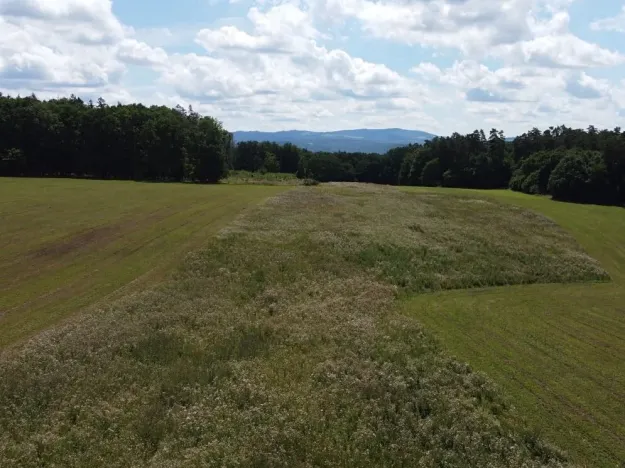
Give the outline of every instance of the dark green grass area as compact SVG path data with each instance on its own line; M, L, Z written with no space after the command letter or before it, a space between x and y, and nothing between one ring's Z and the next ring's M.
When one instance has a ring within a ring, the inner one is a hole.
M480 199L459 196L428 194L415 194L413 199L395 196L395 219L384 219L386 234L380 241L367 245L357 252L356 259L362 264L378 271L380 275L408 292L419 292L517 284L548 283L563 283L583 281L604 281L609 279L607 273L581 250L574 238L543 216L522 209Z
M297 178L295 174L289 173L252 172L241 170L236 171L230 171L227 177L219 181L223 184L248 185L278 185L291 186L302 185L303 181Z
M284 190L279 187L255 187L211 186L61 179L22 179L0 178L0 347L29 336L60 321L86 306L109 300L112 293L118 296L132 290L139 290L157 282L177 264L185 253L200 246L244 209Z
M535 428L567 451L575 462L585 466L616 467L625 460L625 317L625 208L567 204L506 191L481 192L477 191L437 190L438 194L448 193L492 200L530 209L551 219L576 238L588 253L600 261L610 274L612 282L605 284L571 284L515 286L481 290L454 291L413 297L404 304L404 310L431 330L454 355L492 377L511 397L516 407Z
M400 288L379 264L396 260L390 255L364 265L358 256L372 245L406 246L419 243L451 248L458 233L446 223L428 223L423 213L448 206L444 197L420 197L382 188L342 185L295 189L275 197L236 220L208 246L188 256L172 279L160 286L106 304L0 354L0 466L269 466L273 467L314 466L533 467L566 465L566 457L526 427L508 399L483 375L448 357L412 317L397 313L395 300ZM519 270L525 252L558 247L556 257L576 268L578 279L598 268L557 226L544 222L540 244L525 236L526 245L511 246L519 260L509 270ZM449 269L439 262L442 278L465 267L463 263L481 251L469 242L465 256L451 256ZM496 205L492 208L512 223L522 220L523 213L508 214ZM540 266L545 275L559 262ZM496 242L495 234L484 235L484 242ZM422 223L427 236L412 227ZM547 241L557 237L557 247ZM451 214L446 218L463 224Z

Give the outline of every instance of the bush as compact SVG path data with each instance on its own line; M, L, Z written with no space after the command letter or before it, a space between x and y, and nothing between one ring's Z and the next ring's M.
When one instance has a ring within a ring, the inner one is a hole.
M265 152L264 164L263 168L265 172L276 173L280 172L280 165L277 159L275 154L269 151Z
M601 153L587 151L579 153L570 153L561 160L551 174L548 185L548 189L554 199L566 201L589 202L601 202L606 201L606 190L607 171Z
M509 187L513 190L534 194L544 194L548 192L548 184L551 173L565 154L562 150L555 151L541 151L534 154L525 159L517 169L509 183Z
M540 194L545 192L541 187L540 176L540 171L535 171L530 174L522 181L521 186L521 191L525 193L532 194Z
M343 163L336 155L325 153L314 153L303 159L298 175L301 178L312 178L320 182L345 181L353 181L353 175L350 170L351 168Z
M509 188L514 191L519 191L519 192L523 191L522 188L523 183L525 179L525 175L520 172L516 172L512 177L510 180L509 184Z
M440 162L437 158L430 161L424 166L421 177L423 185L428 186L437 186L441 185L442 172Z
M227 177L221 180L221 183L230 184L245 184L268 185L298 185L301 183L294 174L282 173L272 173L268 172L264 173L260 172L253 172L240 170L238 171L230 171Z

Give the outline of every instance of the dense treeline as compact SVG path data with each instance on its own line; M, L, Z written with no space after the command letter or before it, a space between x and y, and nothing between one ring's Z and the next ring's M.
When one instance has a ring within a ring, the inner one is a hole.
M573 129L562 126L551 128L542 132L536 128L516 138L513 143L513 153L515 157L515 170L509 184L511 189L528 193L552 195L555 199L579 202L609 204L625 204L625 134L618 127L611 131L607 130L598 131L593 125L586 130Z
M267 142L240 142L234 146L232 137L217 120L182 108L148 107L138 104L109 106L101 99L95 104L76 98L40 101L35 97L13 98L0 95L0 175L51 176L74 176L144 180L176 180L216 182L230 169L258 172L296 173L300 178L311 178L320 181L354 181L389 184L482 188L508 188L534 194L549 194L560 200L609 204L625 204L625 134L619 129L599 131L591 125L586 131L562 126L541 131L535 128L509 142L502 132L493 128L487 135L480 129L466 135L455 133L448 137L436 137L422 145L415 144L393 149L384 154L311 152L293 145Z
M246 142L238 144L235 153L238 161L256 160L255 166L246 165L236 168L252 170L269 170L272 164L263 163L263 154L266 161L279 161L280 170L290 172L299 157L297 173L300 178L313 178L322 182L333 181L355 181L388 184L458 187L471 188L507 188L532 194L549 194L560 200L606 204L625 204L625 134L619 129L598 131L592 126L585 130L571 129L563 126L551 128L543 132L535 129L516 138L511 142L506 140L503 132L493 129L488 136L481 130L466 135L454 134L449 137L437 137L421 145L412 145L392 149L384 155L359 153L311 153L288 144L289 170L282 165L283 156L277 157L287 148L271 143Z
M454 134L450 137L437 137L423 145L410 145L393 149L382 155L374 153L319 152L315 153L287 144L283 146L267 142L241 142L236 147L233 168L247 170L268 170L279 165L281 172L291 172L297 160L297 175L302 178L313 178L322 182L337 181L354 181L387 184L444 186L457 187L495 188L507 186L514 164L511 145L507 145L503 133L492 130L488 139L481 130L465 136Z
M232 137L217 120L209 117L202 117L191 109L158 107L147 107L140 104L108 106L102 98L96 103L87 103L76 97L41 102L35 97L13 98L0 95L0 175L45 176L69 176L145 180L217 182L225 173L232 150Z

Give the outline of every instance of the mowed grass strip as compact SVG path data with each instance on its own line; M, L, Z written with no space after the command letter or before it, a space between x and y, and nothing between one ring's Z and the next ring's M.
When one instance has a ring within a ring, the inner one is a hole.
M527 215L494 203L490 209L517 228L517 242L506 247L487 229L464 229L463 212L443 196L416 196L381 187L337 185L287 191L252 210L222 231L212 244L188 256L172 279L150 290L108 304L0 354L0 466L51 466L334 466L364 467L423 466L530 467L567 465L562 454L522 425L518 416L485 376L448 357L411 317L396 313L395 300L402 289L413 290L418 283L401 284L414 270L401 256L383 254L372 263L368 253L372 246L394 246L413 251L432 273L439 272L439 281L426 287L438 288L494 281L484 268L474 269L466 263L479 258L485 246L512 253L503 273L527 283L539 278L563 278L551 256L571 266L565 278L603 278L605 273L553 224L531 216L541 235L523 229ZM463 231L477 237L452 255L421 258L421 245L451 250ZM423 213L447 210L449 222L428 222ZM538 249L546 259L530 270L522 266L536 259ZM424 232L413 229L420 222Z
M52 325L84 307L95 303L125 287L138 289L158 280L189 251L200 246L245 208L281 191L279 187L210 186L60 179L0 179L0 329L0 348Z
M569 453L574 461L585 466L617 466L625 460L625 306L625 208L568 204L506 191L481 192L440 189L434 192L496 200L531 209L550 218L577 239L588 253L598 260L608 271L613 281L606 284L538 285L452 292L414 297L405 303L404 310L422 322L455 356L492 377L512 398L517 407L535 427Z

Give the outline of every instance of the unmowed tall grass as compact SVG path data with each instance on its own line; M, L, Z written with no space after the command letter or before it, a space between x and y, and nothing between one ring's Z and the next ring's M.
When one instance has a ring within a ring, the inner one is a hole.
M223 184L248 185L280 185L289 186L302 185L303 181L294 174L288 173L254 172L242 170L228 171L227 177L219 181Z
M523 426L516 411L485 376L448 357L412 318L397 313L393 301L402 292L516 282L602 280L607 276L566 234L544 218L520 210L468 198L406 194L391 189L363 186L333 185L288 191L245 215L202 250L188 256L183 266L168 283L100 308L18 346L0 352L0 466L423 466L566 466L566 456ZM502 256L495 275L486 263Z

